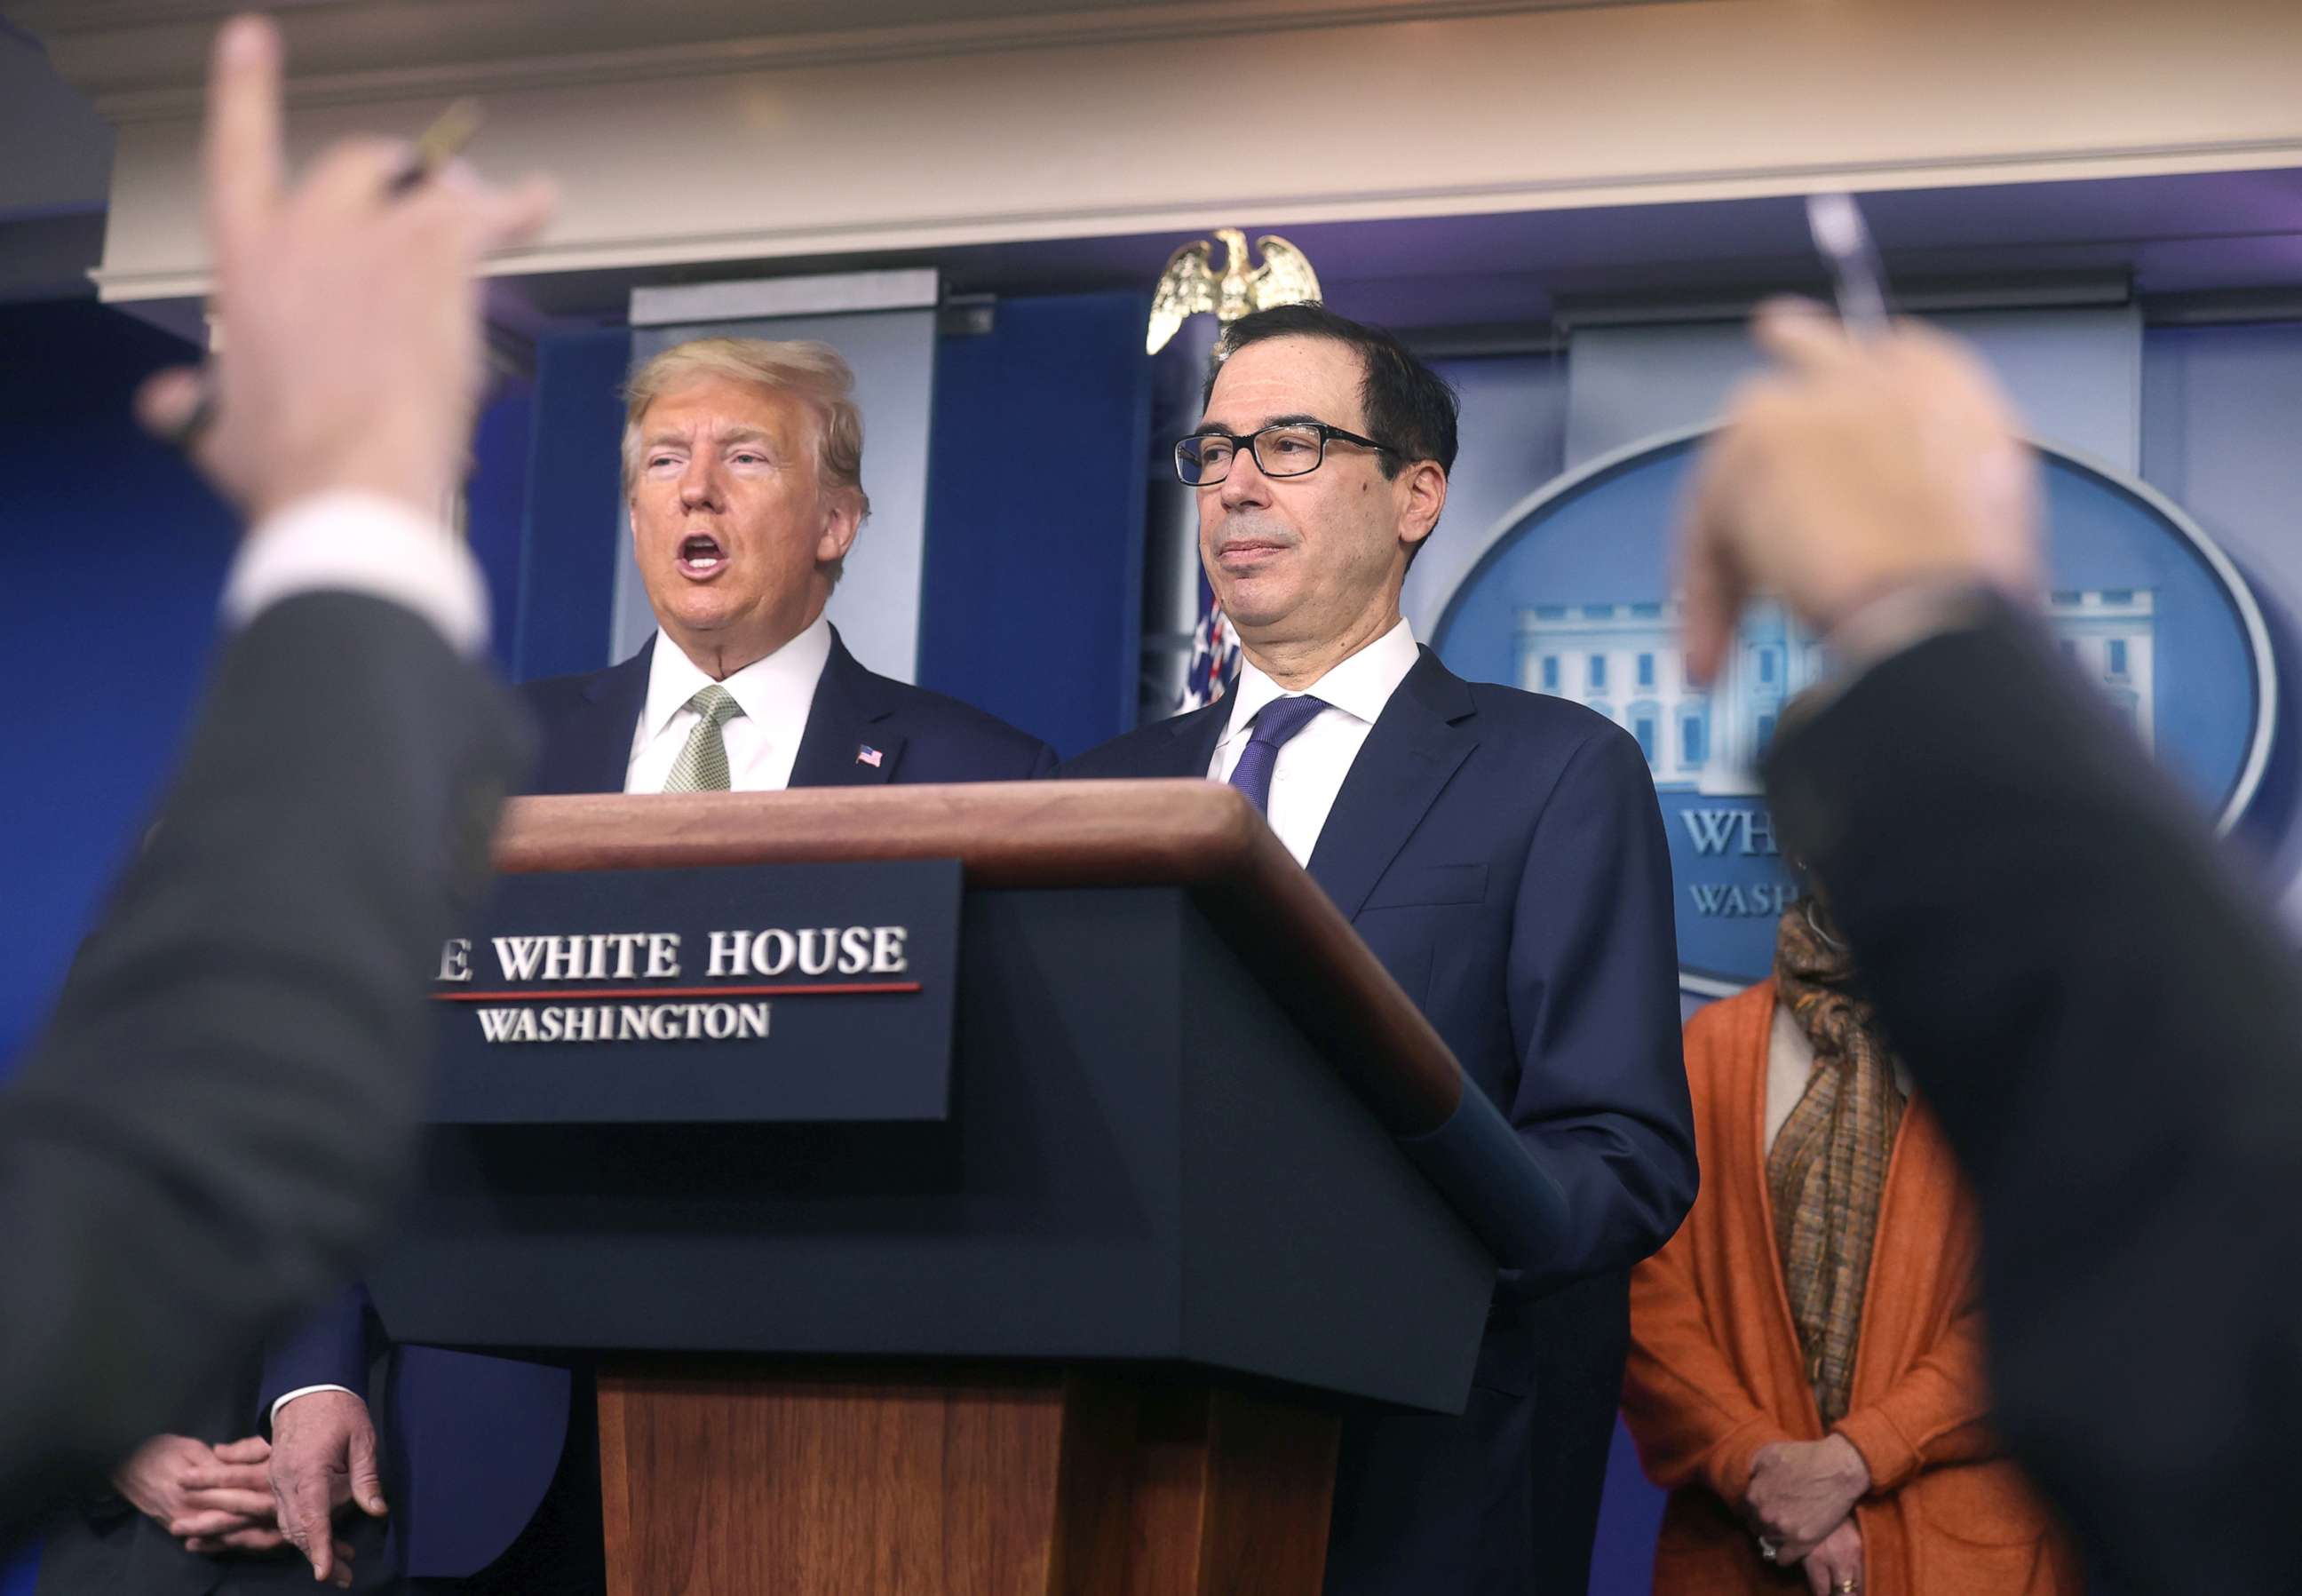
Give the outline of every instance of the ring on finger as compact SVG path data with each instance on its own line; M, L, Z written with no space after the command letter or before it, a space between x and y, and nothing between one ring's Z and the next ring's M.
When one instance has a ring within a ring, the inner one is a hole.
M1761 1534L1756 1538L1759 1554L1763 1560L1770 1564L1778 1563L1780 1549L1777 1542Z

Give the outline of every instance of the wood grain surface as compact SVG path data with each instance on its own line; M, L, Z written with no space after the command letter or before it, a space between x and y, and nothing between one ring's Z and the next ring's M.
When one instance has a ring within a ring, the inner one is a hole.
M1310 1407L1208 1385L1044 1365L967 1367L735 1364L656 1358L610 1365L600 1373L600 1435L610 1596L1317 1596L1323 1573L1339 1421Z

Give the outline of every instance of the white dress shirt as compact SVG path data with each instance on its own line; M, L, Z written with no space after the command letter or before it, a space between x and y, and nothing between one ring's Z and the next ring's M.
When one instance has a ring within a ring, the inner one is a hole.
M1298 863L1307 862L1347 775L1389 699L1417 662L1420 654L1409 624L1403 618L1380 638L1339 663L1301 692L1322 699L1328 705L1280 749L1274 767L1266 818L1273 831ZM1227 782L1251 735L1253 718L1268 703L1290 693L1245 659L1231 699L1233 707L1225 735L1217 746L1207 775Z
M828 618L821 617L777 651L736 671L721 682L744 711L723 724L732 790L744 792L782 791L787 787L819 682L830 656L831 634ZM699 717L687 701L713 680L660 630L652 650L646 701L634 737L624 792L660 794Z

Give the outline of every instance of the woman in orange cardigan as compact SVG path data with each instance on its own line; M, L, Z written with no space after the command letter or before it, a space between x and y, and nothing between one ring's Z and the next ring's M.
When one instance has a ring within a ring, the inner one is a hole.
M1976 1227L1945 1143L1874 1030L1842 952L1811 899L1785 913L1773 979L1698 1012L1684 1032L1703 1184L1690 1216L1667 1247L1634 1270L1625 1415L1649 1476L1671 1491L1656 1553L1657 1596L1811 1592L1817 1596L2079 1592L2081 1577L2058 1532L1987 1429Z

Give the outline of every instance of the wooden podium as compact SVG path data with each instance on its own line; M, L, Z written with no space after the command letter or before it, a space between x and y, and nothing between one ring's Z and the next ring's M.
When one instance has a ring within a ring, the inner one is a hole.
M1495 1252L1403 1147L1456 1118L1465 1082L1446 1046L1241 797L1225 786L1190 781L798 791L779 794L525 799L509 805L497 853L507 872L955 857L964 867L953 1112L942 1124L440 1127L433 1139L407 1243L370 1273L371 1290L395 1340L566 1358L596 1368L609 1589L618 1596L780 1592L801 1596L1163 1596L1170 1592L1315 1596L1322 1582L1340 1406L1356 1401L1457 1412L1466 1397L1495 1271Z

